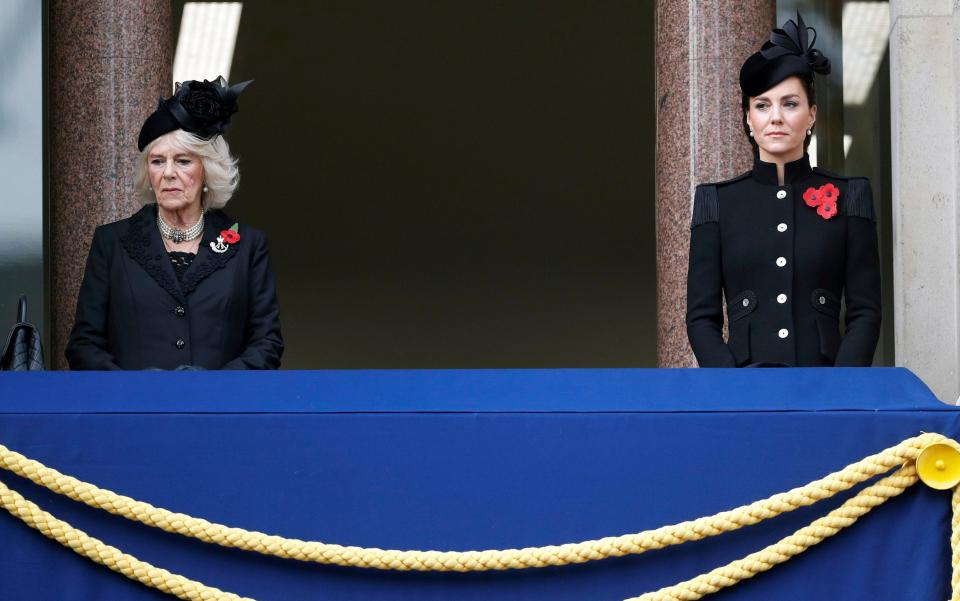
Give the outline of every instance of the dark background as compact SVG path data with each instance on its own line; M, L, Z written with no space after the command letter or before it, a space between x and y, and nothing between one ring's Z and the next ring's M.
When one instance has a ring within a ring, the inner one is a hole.
M245 93L228 139L241 160L242 186L226 211L268 232L280 296L286 368L386 368L655 366L654 140L654 4L646 2L513 1L509 2L351 0L311 3L285 0L244 3L230 81L257 80ZM174 3L175 37L183 2Z

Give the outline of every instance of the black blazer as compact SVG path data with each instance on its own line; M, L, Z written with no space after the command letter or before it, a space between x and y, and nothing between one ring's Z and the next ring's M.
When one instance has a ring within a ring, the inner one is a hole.
M842 177L811 167L806 157L785 165L785 184L779 187L775 165L757 160L752 171L726 182L697 186L694 202L687 288L687 334L701 367L731 367L759 363L770 363L794 366L869 366L872 362L881 323L881 289L877 234L870 185L867 179ZM801 198L809 188L818 188L830 182L838 189L837 214L826 220ZM727 302L729 342L722 340L724 296ZM840 335L841 298L845 300L845 334Z
M220 210L206 214L205 230L197 256L185 272L182 285L177 279L156 225L156 205L148 205L129 218L96 228L78 298L75 322L65 353L71 369L101 370L120 369L173 369L184 364L210 369L278 369L283 349L275 287L265 236L260 230L244 225L239 226L240 240L219 254L210 247L222 230L229 229L235 222Z

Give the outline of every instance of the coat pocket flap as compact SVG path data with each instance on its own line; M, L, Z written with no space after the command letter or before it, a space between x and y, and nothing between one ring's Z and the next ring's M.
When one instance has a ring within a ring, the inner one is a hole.
M839 297L826 289L815 289L811 295L811 303L814 309L835 319L839 319L840 313L840 307L841 305Z
M728 301L727 308L728 316L731 323L740 319L754 311L757 305L757 301L755 293L749 289L741 292Z

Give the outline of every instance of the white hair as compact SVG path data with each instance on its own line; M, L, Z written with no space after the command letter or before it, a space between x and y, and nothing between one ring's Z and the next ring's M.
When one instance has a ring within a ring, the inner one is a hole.
M216 136L209 141L181 129L177 129L157 138L147 145L141 153L135 167L134 187L140 200L144 205L157 201L150 184L147 166L150 152L158 141L164 140L179 149L199 157L203 167L205 185L209 191L201 193L201 202L204 210L222 209L230 199L238 186L239 176L238 161L230 152L229 146L222 136Z

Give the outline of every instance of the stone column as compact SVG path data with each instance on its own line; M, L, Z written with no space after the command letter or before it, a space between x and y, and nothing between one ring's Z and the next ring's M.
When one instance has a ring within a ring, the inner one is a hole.
M657 197L656 201L658 325L658 365L662 367L694 367L696 363L687 339L685 326L686 280L692 200L695 186L700 183L725 179L747 170L752 164L752 152L742 130L738 75L742 62L762 45L775 25L776 9L775 0L658 0L657 7L656 78L657 108Z
M50 55L49 87L50 109L50 253L52 312L50 363L53 368L67 368L63 353L74 318L76 298L95 226L129 216L138 205L132 193L133 166L137 155L136 140L143 121L156 106L159 96L171 93L171 0L51 0L49 5Z
M892 167L894 304L896 364L910 368L944 401L954 402L960 393L960 260L958 256L960 177L956 159L960 141L960 78L956 72L960 63L960 6L950 0L903 0L891 2L890 64Z

